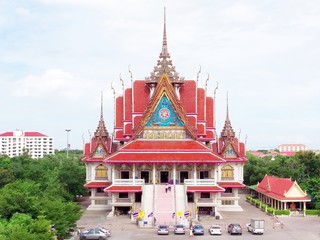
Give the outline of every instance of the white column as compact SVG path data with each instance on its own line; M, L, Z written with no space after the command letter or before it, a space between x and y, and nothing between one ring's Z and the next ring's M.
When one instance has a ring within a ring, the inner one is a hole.
M156 182L156 177L155 172L156 174L155 168L155 164L153 164L152 175L153 181L152 181L154 185Z
M196 172L197 174L196 169L196 164L194 164L193 167L193 173L194 185L196 185L196 177L197 179Z
M115 166L113 163L112 168L112 184L114 184L115 178Z
M91 191L91 205L94 205L95 203L94 197L95 195L96 189L92 188Z
M176 165L174 162L173 167L173 179L174 183L172 184L176 185Z
M136 171L136 164L133 164L133 185L135 185Z
M219 165L217 165L215 169L215 178L216 184L219 180Z

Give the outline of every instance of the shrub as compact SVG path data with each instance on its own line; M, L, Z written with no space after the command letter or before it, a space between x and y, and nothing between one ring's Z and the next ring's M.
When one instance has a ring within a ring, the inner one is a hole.
M267 211L268 205L266 204L261 204L261 208L263 211Z
M275 209L274 214L278 216L281 215L285 215L289 216L290 214L290 210L276 210Z
M311 215L315 216L316 215L320 216L320 210L312 209L308 209L305 211L306 215Z
M267 212L270 214L273 214L275 210L276 209L269 207L271 208L267 208Z

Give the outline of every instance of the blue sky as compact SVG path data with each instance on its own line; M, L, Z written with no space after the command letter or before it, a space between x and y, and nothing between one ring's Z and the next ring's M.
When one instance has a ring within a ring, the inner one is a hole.
M17 129L28 131L37 131L54 137L56 148L63 149L66 145L66 129L70 129L69 142L72 148L82 149L82 135L88 141L90 131L93 135L98 123L100 114L100 93L104 92L104 116L108 131L112 133L113 121L113 97L110 85L113 80L117 94L121 94L120 72L127 87L130 83L129 65L135 79L143 79L149 75L155 65L161 50L163 26L163 11L164 1L154 0L89 0L45 0L23 1L0 0L0 106L1 110L0 133ZM178 72L187 79L195 79L200 65L202 70L198 81L203 88L209 73L208 94L212 96L217 81L220 85L216 96L217 132L221 132L225 117L227 91L229 95L229 109L232 126L243 142L247 135L247 149L273 149L284 143L303 143L309 149L320 149L320 66L320 2L316 0L250 1L186 0L182 1L172 0L166 2L167 10L167 28L169 52Z

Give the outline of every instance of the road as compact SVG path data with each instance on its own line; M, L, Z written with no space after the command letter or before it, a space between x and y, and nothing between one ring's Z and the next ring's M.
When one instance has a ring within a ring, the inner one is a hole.
M286 216L276 219L257 208L245 201L245 195L241 195L241 199L240 204L244 210L243 212L220 212L223 218L218 220L212 217L201 217L200 222L205 228L205 236L194 236L193 239L201 239L216 238L221 240L238 238L247 240L254 239L265 240L263 239L300 240L320 240L320 217L288 217ZM161 236L157 235L157 229L141 229L126 216L122 216L107 218L104 212L100 212L86 211L82 218L77 223L78 227L84 229L94 226L103 226L111 229L112 235L110 239L115 240L149 240L166 239L171 240L190 239L188 232L184 235L174 235L171 229L169 236ZM260 218L265 220L266 229L264 235L253 235L246 230L245 225L249 222L250 218ZM227 233L226 226L231 223L239 223L243 228L243 234L240 236L231 236ZM213 224L220 224L222 228L222 236L210 236L207 229Z

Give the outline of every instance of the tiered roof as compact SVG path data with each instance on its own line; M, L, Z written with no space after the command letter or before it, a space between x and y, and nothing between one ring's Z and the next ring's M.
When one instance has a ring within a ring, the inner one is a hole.
M310 201L310 198L308 198L306 193L302 191L302 190L299 186L296 181L293 181L289 178L280 178L266 175L260 183L258 183L257 188L256 186L255 191L259 192L265 195L275 199L285 201L285 200L290 201Z
M218 155L214 154L211 150L199 142L195 140L190 139L176 140L156 140L138 139L128 143L123 147L119 149L116 153L107 158L105 162L110 163L155 163L159 164L172 163L223 163L226 161Z

